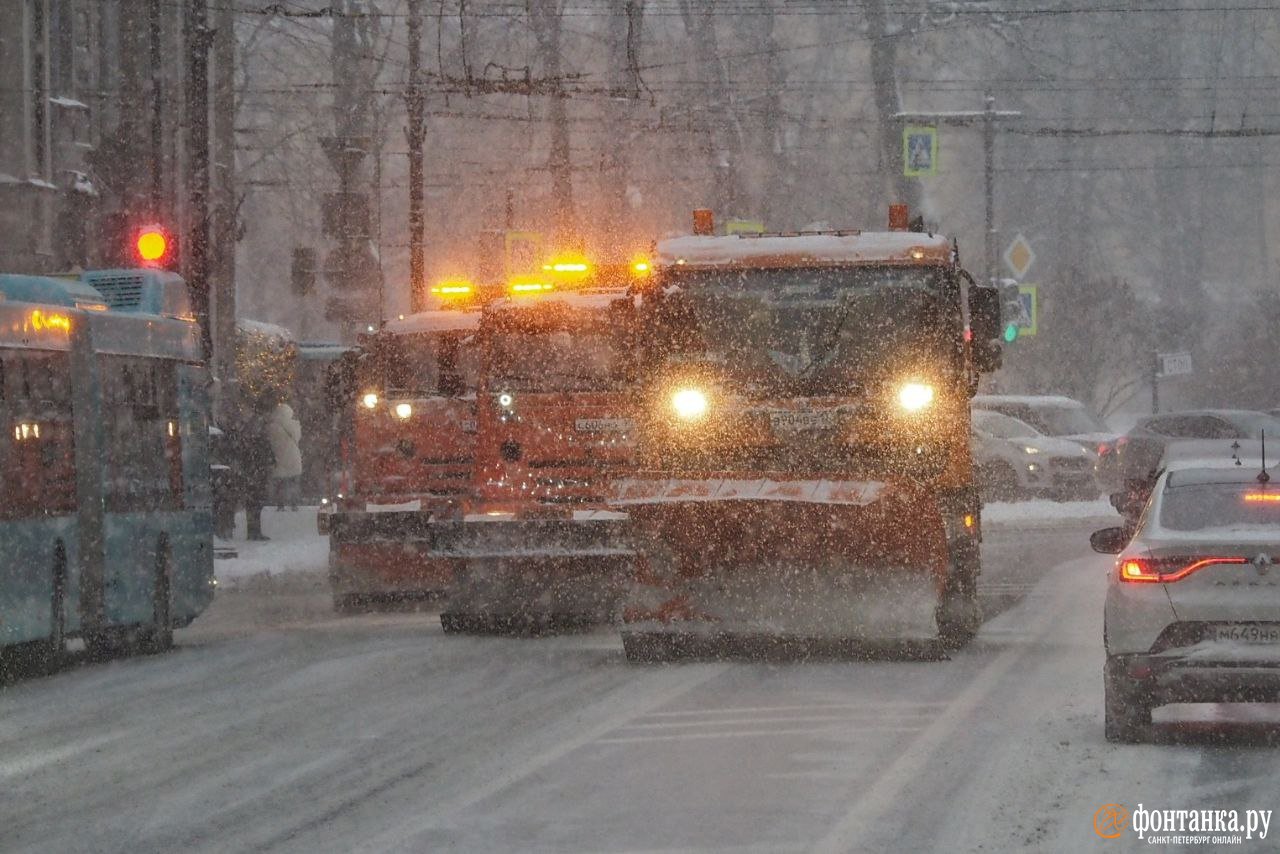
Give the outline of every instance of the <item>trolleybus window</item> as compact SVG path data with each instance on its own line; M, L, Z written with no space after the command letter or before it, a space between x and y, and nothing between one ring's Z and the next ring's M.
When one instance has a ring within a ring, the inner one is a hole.
M4 426L4 434L0 441L0 492L5 498L0 504L0 518L26 518L34 515L66 513L76 508L74 454L69 355L61 352L0 351L0 418Z
M105 498L108 511L131 511L178 508L181 498L180 439L176 376L173 364L166 361L121 357L104 357L102 361L104 440L106 471Z

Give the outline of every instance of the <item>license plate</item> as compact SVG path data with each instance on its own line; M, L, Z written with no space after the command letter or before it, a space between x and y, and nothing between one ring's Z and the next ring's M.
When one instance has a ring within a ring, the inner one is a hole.
M634 429L634 419L622 418L594 418L592 419L577 419L575 423L576 430L586 432L627 432Z
M835 410L815 410L811 411L795 410L772 410L769 414L771 427L774 431L790 433L799 432L832 430L838 426L838 416Z
M1280 645L1280 625L1259 625L1246 624L1242 625L1230 625L1218 626L1213 629L1213 637L1216 642L1231 642L1249 644Z

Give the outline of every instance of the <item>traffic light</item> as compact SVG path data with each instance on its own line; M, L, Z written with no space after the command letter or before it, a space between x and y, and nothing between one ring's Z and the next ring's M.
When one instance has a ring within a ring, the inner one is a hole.
M132 245L132 261L139 266L174 270L178 262L177 239L169 230L159 224L146 224L134 230Z
M1020 329L1019 322L1024 313L1021 301L1020 289L1016 280L1006 279L1000 281L1000 290L1002 309L1001 313L1003 321L1003 339L1005 343L1014 343L1019 336Z

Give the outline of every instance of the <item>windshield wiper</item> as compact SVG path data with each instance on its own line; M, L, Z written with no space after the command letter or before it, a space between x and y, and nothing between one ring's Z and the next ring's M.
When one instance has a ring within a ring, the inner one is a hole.
M843 308L826 346L821 348L818 352L800 372L799 377L806 377L818 366L825 364L832 352L838 344L843 329L853 309L855 300L849 298L849 294L842 294Z

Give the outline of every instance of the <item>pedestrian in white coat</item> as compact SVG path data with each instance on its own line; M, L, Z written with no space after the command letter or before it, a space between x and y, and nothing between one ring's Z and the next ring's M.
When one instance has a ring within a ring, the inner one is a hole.
M288 403L282 401L275 406L267 421L267 434L274 457L273 480L278 510L283 510L287 503L292 510L297 510L299 499L299 483L303 468L299 444L301 437L301 425Z

